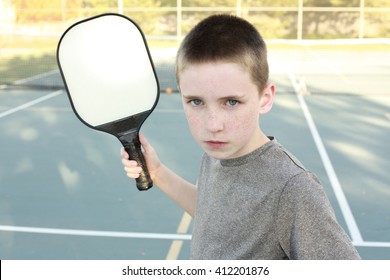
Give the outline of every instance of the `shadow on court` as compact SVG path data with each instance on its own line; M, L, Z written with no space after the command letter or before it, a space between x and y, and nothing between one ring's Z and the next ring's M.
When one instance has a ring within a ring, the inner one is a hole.
M188 259L190 242L186 238L191 232L191 225L186 233L176 233L184 212L156 188L140 193L135 186L135 181L126 178L119 157L120 142L112 136L91 130L80 123L71 110L66 95L62 93L44 101L19 110L0 118L1 142L0 178L0 259L165 259L175 238L184 239L177 256L181 259ZM383 87L379 92L363 94L361 83L353 83L362 77L347 67L347 63L339 63L337 72L324 66L324 62L307 59L312 55L313 59L322 54L300 54L305 60L305 69L297 66L299 61L283 52L275 52L271 57L272 80L276 83L278 92L274 106L270 114L261 118L260 122L265 132L272 135L303 162L305 166L315 172L322 182L341 225L350 233L342 205L334 191L327 172L288 75L288 71L295 73L297 79L304 77L307 88L312 94L304 97L346 198L362 238L354 242L363 259L390 259L390 175L388 171L390 150L387 143L390 136L390 92L386 93L384 87L389 85L388 77L390 61L384 60L375 63L375 73L371 72L371 77ZM179 94L164 94L165 87L174 87L174 66L163 60L158 71L162 86L161 98L156 110L145 123L142 130L156 149L164 163L186 179L195 183L202 152L190 135L182 108ZM7 88L0 91L0 114L50 93L44 90ZM370 54L362 59L362 54L357 54L366 64L378 56ZM329 85L329 94L325 87L332 80L339 83L339 94L335 84ZM353 81L347 91L343 90L348 80ZM310 74L316 64L317 70Z

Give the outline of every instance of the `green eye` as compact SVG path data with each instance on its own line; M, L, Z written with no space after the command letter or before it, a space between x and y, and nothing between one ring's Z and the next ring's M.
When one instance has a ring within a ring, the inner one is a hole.
M236 106L238 103L238 101L233 99L229 99L227 102L227 105L232 106Z
M200 106L202 103L202 101L198 99L195 99L190 101L192 105L196 106Z

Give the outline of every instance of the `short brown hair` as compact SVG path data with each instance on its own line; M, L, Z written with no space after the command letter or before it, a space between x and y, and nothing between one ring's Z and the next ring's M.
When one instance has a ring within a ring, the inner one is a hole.
M254 83L257 84L260 94L265 87L268 81L269 71L267 59L267 52L266 45L262 37L255 27L247 21L235 16L222 14L220 15L213 15L199 22L188 34L184 39L178 51L176 61L176 77L178 85L180 81L180 75L187 65L193 63L215 62L219 61L236 63L241 65L248 70Z

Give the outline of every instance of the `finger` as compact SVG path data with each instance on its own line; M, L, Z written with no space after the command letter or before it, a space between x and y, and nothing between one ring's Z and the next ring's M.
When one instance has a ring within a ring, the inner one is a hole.
M132 178L138 178L141 172L142 172L142 168L140 167L124 167L124 169L127 175L128 176Z
M127 177L131 178L132 179L136 179L141 175L138 173L126 173Z
M122 163L124 167L133 168L139 165L138 164L136 161L132 160L130 160L122 158Z
M122 158L125 159L129 159L129 155L128 154L125 150L124 147L121 147L120 153Z

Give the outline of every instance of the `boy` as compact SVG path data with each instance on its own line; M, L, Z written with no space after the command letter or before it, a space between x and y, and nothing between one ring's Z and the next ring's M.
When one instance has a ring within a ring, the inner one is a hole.
M154 184L174 200L187 212L194 217L194 225L191 248L191 259L360 259L347 235L337 223L333 211L320 183L314 174L306 170L298 160L288 152L272 137L266 137L259 125L259 116L270 111L275 96L275 86L268 82L268 68L266 46L260 34L249 22L234 16L224 15L214 15L200 22L184 39L178 51L176 73L185 113L193 137L204 150L197 186L185 181L162 164L153 148L141 134L140 140L143 146L145 159ZM128 154L122 149L122 162L129 178L136 178L142 170L134 161L128 160Z

